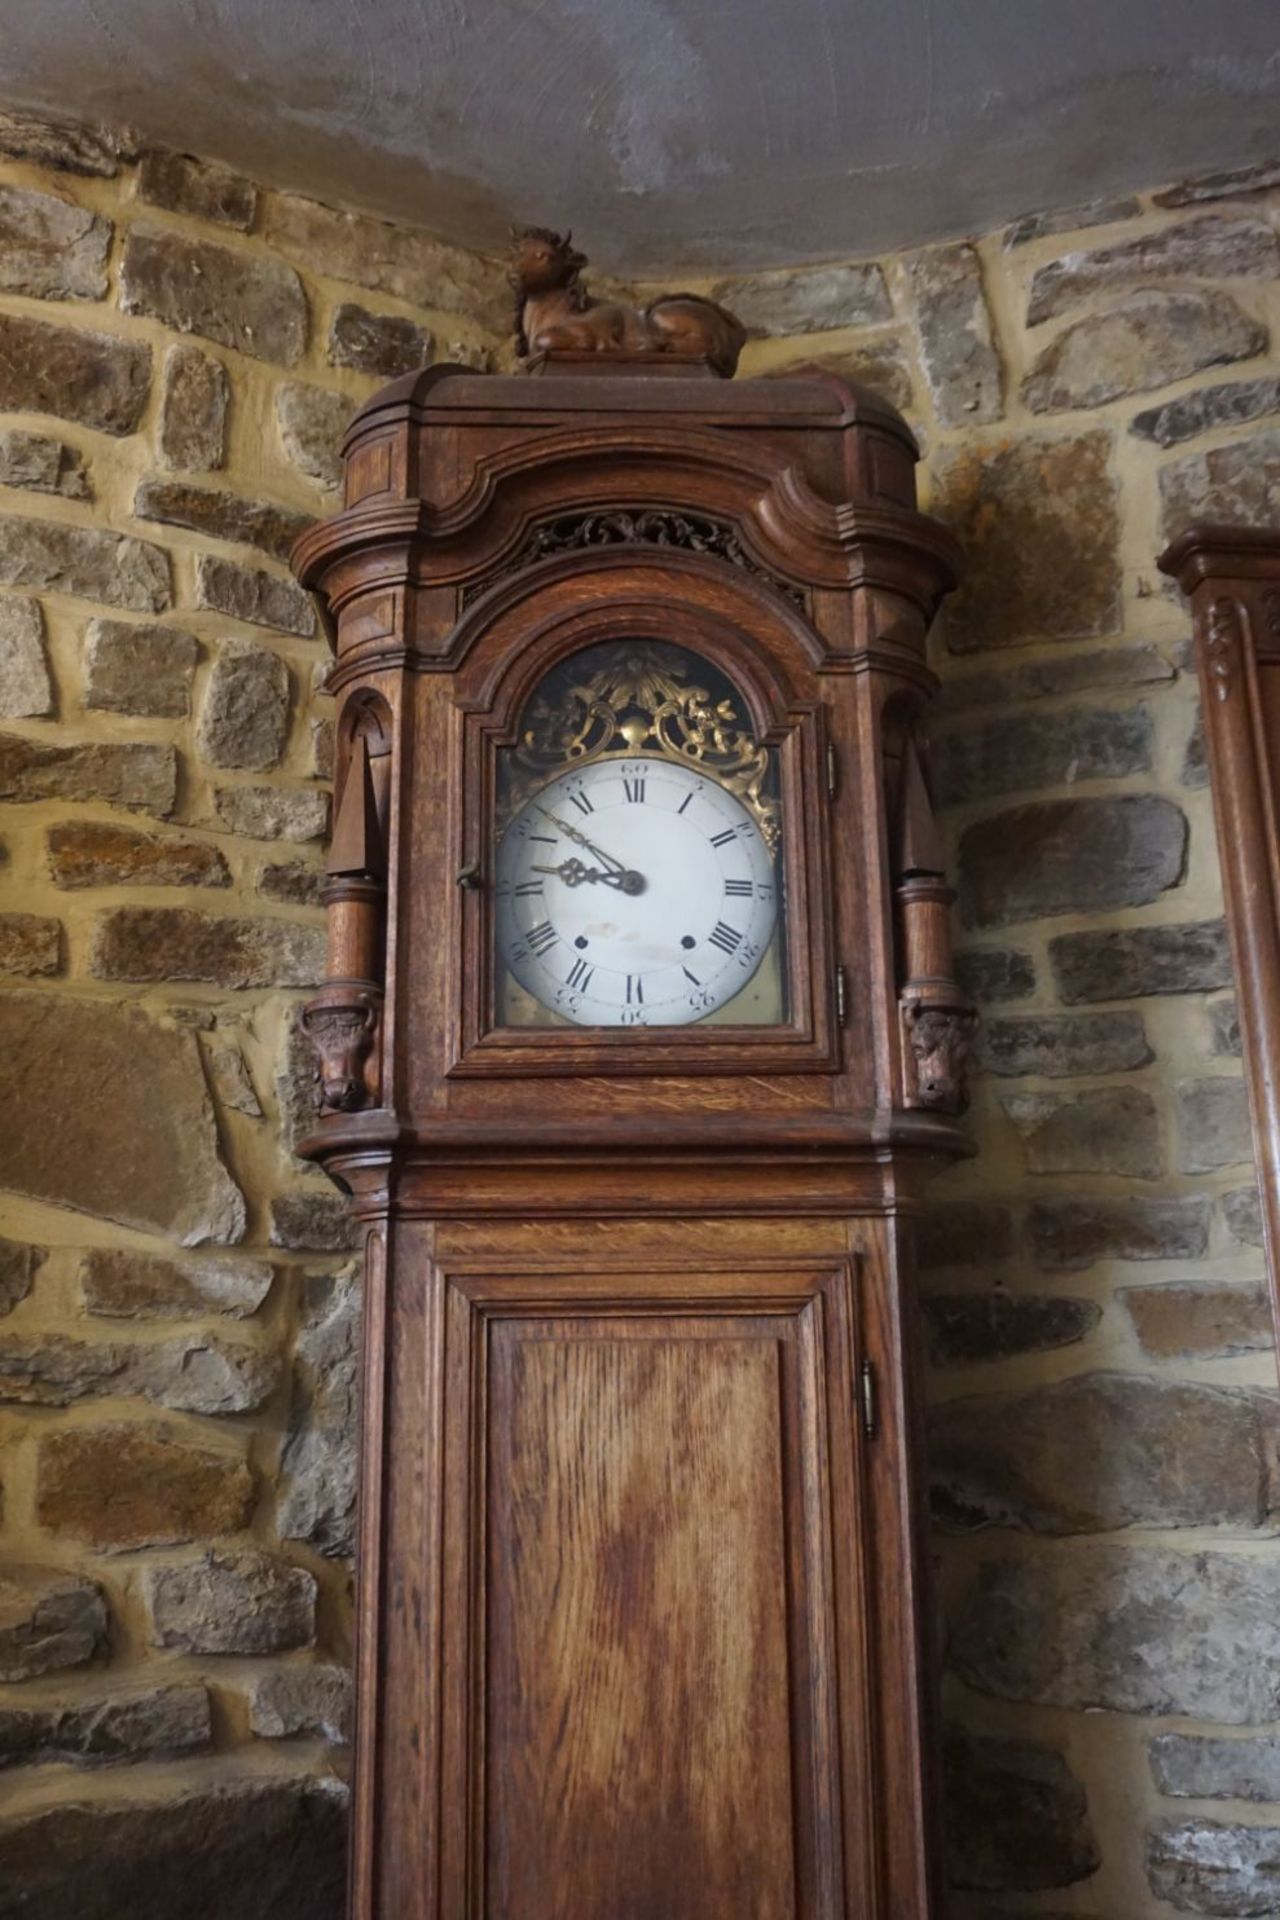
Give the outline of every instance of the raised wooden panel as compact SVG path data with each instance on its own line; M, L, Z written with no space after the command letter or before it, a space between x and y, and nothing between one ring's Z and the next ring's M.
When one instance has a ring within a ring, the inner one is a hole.
M444 1833L466 1834L466 1850L446 1844L442 1910L461 1920L815 1920L875 1913L870 1837L856 1832L849 1862L840 1787L842 1731L864 1746L869 1707L860 1618L836 1607L834 1562L857 1550L857 1527L836 1545L831 1450L840 1452L843 1481L859 1447L851 1422L852 1274L704 1273L451 1278L446 1327L447 1538L472 1541L470 1565L457 1564L446 1608L446 1669L454 1681L445 1721L444 1780L466 1788L445 1811Z

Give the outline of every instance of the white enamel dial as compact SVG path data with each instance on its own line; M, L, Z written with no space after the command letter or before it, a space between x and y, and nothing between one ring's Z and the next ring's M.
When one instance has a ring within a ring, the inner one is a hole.
M498 952L520 985L546 1007L579 1026L679 1026L703 1019L735 996L757 970L773 935L777 913L777 879L773 861L749 810L713 778L659 757L602 760L553 781L527 802L505 831L498 850L496 885Z

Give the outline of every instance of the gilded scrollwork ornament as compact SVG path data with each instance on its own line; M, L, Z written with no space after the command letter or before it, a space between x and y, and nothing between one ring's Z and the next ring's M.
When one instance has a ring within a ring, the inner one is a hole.
M769 750L759 743L733 700L691 679L689 666L676 649L636 642L619 644L585 673L535 697L510 760L507 802L513 812L553 776L610 756L661 755L685 767L707 773L749 808L771 853L777 852L781 836L780 805L769 789L772 773Z

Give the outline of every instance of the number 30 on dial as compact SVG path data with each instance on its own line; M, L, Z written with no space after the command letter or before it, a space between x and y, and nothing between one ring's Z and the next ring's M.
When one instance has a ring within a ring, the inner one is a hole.
M778 907L775 865L749 810L714 778L654 756L599 761L553 780L524 805L505 830L498 849L496 884L498 955L519 985L545 1009L579 1026L679 1026L704 1019L733 1000L756 975L774 934Z

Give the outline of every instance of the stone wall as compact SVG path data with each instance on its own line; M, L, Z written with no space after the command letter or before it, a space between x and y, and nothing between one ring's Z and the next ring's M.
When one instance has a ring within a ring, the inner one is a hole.
M1260 524L1280 522L1280 196L1240 176L1020 221L1006 231L889 260L724 285L758 335L746 369L769 372L814 356L867 380L903 406L924 441L924 502L954 525L970 552L969 578L937 633L934 768L958 881L962 971L984 1014L972 1117L981 1156L940 1182L922 1246L933 1405L932 1464L946 1677L955 1920L1280 1913L1280 1543L1276 1536L1276 1381L1230 968L1186 610L1152 564L1167 538L1197 515Z
M293 533L334 503L340 433L355 404L432 355L484 361L505 329L509 297L499 269L367 218L342 214L180 157L0 116L0 798L0 1033L5 1121L0 1133L0 1486L0 1914L176 1920L192 1897L219 1920L330 1920L339 1910L350 1617L356 1288L341 1201L291 1150L309 1117L314 1074L295 1016L324 963L320 884L331 726L316 688L328 651L284 561Z
M75 1897L78 1920L175 1920L173 1888L192 1879L219 1920L336 1914L353 1481L354 1284L341 1205L291 1153L313 1092L295 1013L322 961L317 896L328 740L313 612L282 564L293 529L329 504L343 419L381 381L431 356L482 359L499 348L508 298L498 269L432 241L107 135L0 116L0 796L8 802L0 885L6 1127L0 1137L0 1482L0 1768L0 1920ZM1200 511L1261 522L1280 513L1277 205L1243 178L1028 219L970 245L719 284L754 332L743 371L767 373L816 358L854 373L903 407L925 443L925 497L969 545L970 578L937 639L936 773L958 866L965 974L986 1015L973 1115L982 1158L948 1177L924 1243L958 1920L1259 1913L1280 1906L1280 1551L1273 1524L1276 1396L1227 953L1184 610L1152 566L1166 534Z

